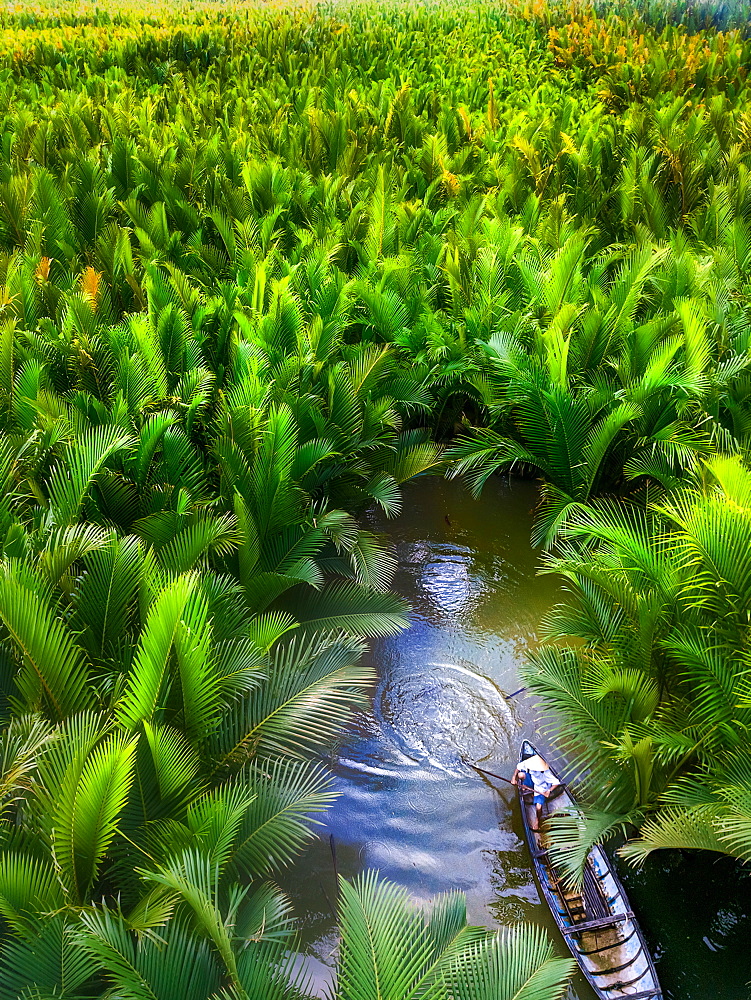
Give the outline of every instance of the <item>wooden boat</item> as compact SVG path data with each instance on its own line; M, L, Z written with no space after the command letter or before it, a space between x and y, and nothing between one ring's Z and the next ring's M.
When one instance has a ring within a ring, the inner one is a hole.
M603 849L596 845L587 856L582 889L566 889L545 848L534 831L536 816L532 795L523 795L520 788L519 795L524 826L536 873L544 896L571 952L598 997L604 1000L647 1000L662 1000L663 996L653 961L624 889ZM575 802L565 788L543 806L543 819L555 811L576 809ZM525 739L519 754L520 763L538 754L537 749Z

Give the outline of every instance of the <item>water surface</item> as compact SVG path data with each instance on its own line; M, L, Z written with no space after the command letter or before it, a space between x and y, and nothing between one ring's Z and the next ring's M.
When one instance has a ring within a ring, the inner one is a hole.
M286 885L304 919L303 933L309 961L323 992L337 948L333 912L335 878L329 835L333 835L339 872L349 877L369 867L406 886L417 902L456 888L466 893L470 921L492 927L530 920L548 927L563 954L564 947L536 887L512 788L485 780L465 764L471 760L501 774L511 775L522 735L538 738L539 713L532 698L516 693L526 650L535 645L540 619L561 597L557 579L536 574L538 555L528 543L538 493L534 483L491 480L478 502L458 483L426 478L406 487L403 515L390 522L371 515L371 526L388 536L399 567L393 586L413 607L412 627L400 636L374 644L371 655L379 675L370 711L357 718L333 763L339 800L326 816L324 834L303 857ZM748 1000L750 923L745 911L745 886L727 866L672 852L661 856L641 873L626 872L629 890L656 955L663 984L671 1000ZM583 979L573 981L570 1000L592 1000L593 994Z

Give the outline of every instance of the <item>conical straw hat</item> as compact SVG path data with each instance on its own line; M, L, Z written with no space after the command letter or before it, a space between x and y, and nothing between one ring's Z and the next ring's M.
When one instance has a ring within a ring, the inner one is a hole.
M544 771L548 769L548 765L543 758L542 758L537 754L520 762L519 766L520 768L532 771Z

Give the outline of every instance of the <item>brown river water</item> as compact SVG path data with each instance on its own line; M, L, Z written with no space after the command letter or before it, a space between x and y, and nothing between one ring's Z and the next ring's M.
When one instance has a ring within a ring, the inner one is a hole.
M538 555L528 542L538 493L535 483L493 479L476 502L459 483L426 477L407 486L403 514L390 522L372 514L369 526L387 536L399 566L393 587L412 605L412 625L403 635L374 644L370 655L379 675L370 711L357 718L333 762L338 801L324 818L321 838L315 841L282 883L303 919L303 949L322 996L330 980L337 942L333 910L335 879L330 839L333 835L338 869L347 877L369 867L406 886L418 903L454 888L466 893L470 921L491 927L531 920L548 928L562 953L566 950L535 884L513 789L496 781L495 786L466 766L467 759L510 777L523 735L540 744L554 760L561 757L540 732L542 722L537 704L523 693L509 698L520 687L519 672L527 650L535 645L539 620L562 596L557 578L536 575ZM667 999L676 1000L749 1000L751 973L751 878L726 859L664 851L641 872L621 871L655 957ZM594 995L582 978L573 980L568 1000L592 1000Z

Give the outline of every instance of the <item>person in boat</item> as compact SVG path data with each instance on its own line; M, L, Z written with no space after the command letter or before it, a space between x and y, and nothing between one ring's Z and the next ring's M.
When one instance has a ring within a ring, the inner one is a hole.
M520 762L517 766L512 781L517 785L521 786L524 794L532 794L536 813L536 829L540 829L543 804L552 796L562 790L562 785L558 778L553 774L546 761L537 754Z

